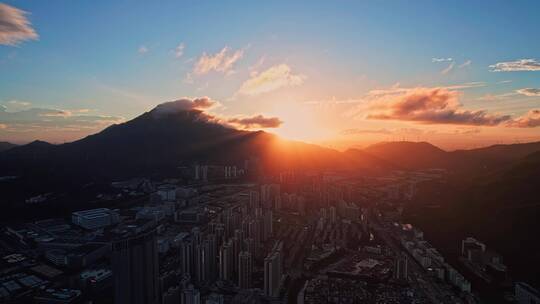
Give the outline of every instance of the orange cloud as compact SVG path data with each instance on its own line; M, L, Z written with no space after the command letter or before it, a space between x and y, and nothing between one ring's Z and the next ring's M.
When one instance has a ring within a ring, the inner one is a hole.
M257 95L276 90L283 87L301 85L305 79L305 75L296 74L292 73L291 68L285 64L281 64L279 65L273 66L266 70L260 73L253 73L252 77L244 82L237 93L245 95Z
M227 122L236 126L244 129L271 128L277 128L282 125L283 122L277 117L265 117L259 114L252 117L235 118L231 118L227 119Z
M524 89L520 89L516 90L516 93L521 94L526 96L535 97L540 96L540 88L522 88Z
M206 74L211 71L215 71L224 73L231 71L235 63L243 57L244 50L239 50L232 52L228 47L224 47L221 51L213 55L209 55L205 53L199 58L195 64L193 71L195 74L200 75Z
M508 126L512 127L527 128L537 127L540 126L540 110L536 109L529 111L525 114L508 123Z
M477 110L476 111L463 109L459 102L460 92L450 90L446 88L416 88L402 91L400 93L389 96L383 95L379 101L375 99L373 108L375 112L367 116L368 119L412 121L427 124L447 124L470 125L480 125L493 126L498 125L511 119L510 115L501 115L489 114L485 111Z
M0 2L0 45L16 45L27 40L37 40L38 35L32 27L30 21L26 18L27 13L19 9Z

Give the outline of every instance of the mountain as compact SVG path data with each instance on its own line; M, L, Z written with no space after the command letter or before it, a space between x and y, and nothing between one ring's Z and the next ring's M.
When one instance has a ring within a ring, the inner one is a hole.
M363 151L378 158L394 164L403 169L417 170L421 169L436 168L446 169L450 173L456 175L460 178L472 178L487 175L504 169L528 155L540 150L540 142L536 142L520 144L496 145L476 149L449 151L445 151L427 142L404 142L386 142L380 143L367 147Z
M371 154L363 150L357 149L349 149L342 153L350 160L352 165L355 169L375 171L383 171L387 172L391 170L403 170L404 168L392 162Z
M228 165L243 166L245 160L257 158L266 172L295 169L304 170L346 170L363 173L376 173L394 170L412 170L432 168L443 168L454 174L458 180L469 179L507 166L524 154L540 149L540 143L490 147L472 150L448 152L425 142L390 142L373 145L363 150L351 149L344 152L309 144L281 139L274 135L260 131L254 132L235 129L217 122L215 118L202 111L185 107L185 100L165 103L127 122L111 126L98 133L70 143L56 145L39 141L0 152L0 176L10 175L19 176L20 185L16 187L5 183L0 184L0 191L20 192L26 194L61 191L65 188L74 188L84 183L101 182L136 177L158 178L177 175L179 167L193 164Z
M5 151L12 148L16 147L17 145L7 142L0 142L0 152Z
M403 141L401 142L383 142L365 148L364 151L379 158L395 164L404 169L416 169L439 168L446 168L449 166L450 158L447 152L427 142L409 142Z
M74 142L56 145L38 141L0 153L0 172L6 175L26 175L30 174L47 179L89 180L94 179L115 179L136 176L151 176L155 174L165 175L173 172L181 165L197 163L232 165L243 165L244 161L251 158L259 158L268 170L294 167L316 169L328 168L333 169L347 168L349 161L338 151L304 143L281 140L275 136L261 131L253 132L233 129L216 122L212 117L200 110L188 109L178 109L174 102L160 105L150 111L122 124L113 125L98 133Z
M536 233L540 216L540 201L538 193L540 182L540 153L537 149L538 143L501 145L466 151L459 151L453 155L465 154L479 161L482 157L489 158L485 163L499 164L490 170L470 178L457 179L438 188L425 198L423 202L418 202L408 210L410 221L429 233L428 237L439 248L443 248L446 254L458 254L460 240L468 236L473 236L486 243L488 247L502 254L514 278L532 283L533 285L540 286L536 257L540 252L540 236ZM439 208L431 208L435 204ZM433 185L427 185L429 189Z
M540 142L529 142L531 143L509 144L501 144L480 148L469 150L457 150L452 153L462 156L471 156L479 158L495 159L501 161L514 161L519 160L535 152L540 151Z

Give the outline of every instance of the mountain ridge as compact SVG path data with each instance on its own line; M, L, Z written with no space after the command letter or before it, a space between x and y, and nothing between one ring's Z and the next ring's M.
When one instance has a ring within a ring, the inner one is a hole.
M0 141L0 152L1 152L17 147L18 145L5 141Z

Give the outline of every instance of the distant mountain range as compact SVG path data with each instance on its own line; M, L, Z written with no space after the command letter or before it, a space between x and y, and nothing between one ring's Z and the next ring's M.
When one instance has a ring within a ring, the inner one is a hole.
M539 268L537 264L537 257L540 252L540 237L536 232L540 215L540 195L538 191L540 184L540 143L527 143L529 144L499 145L479 149L448 152L457 161L467 165L450 178L436 185L429 184L424 187L429 192L416 206L409 208L410 220L419 225L426 230L428 239L436 241L436 246L447 249L445 253L458 251L460 239L472 235L484 242L491 248L503 254L506 263L510 268L510 273L515 279L524 280L540 288Z
M18 145L7 142L0 142L0 152L5 151L9 149L13 148L17 146Z
M39 141L20 146L5 144L0 145L4 151L0 152L0 175L33 176L48 181L88 182L98 180L108 180L141 176L172 176L180 165L199 163L203 164L242 165L246 159L258 158L268 171L294 168L321 170L361 170L368 173L387 172L391 170L414 170L432 168L442 168L461 178L471 179L492 174L509 168L530 154L540 151L540 142L509 145L498 145L477 149L447 152L426 142L387 142L376 144L361 150L351 149L344 152L300 142L287 141L261 131L253 132L235 129L215 122L212 117L199 110L179 110L172 102L163 104L125 123L113 125L98 133L70 143L55 145Z
M22 175L31 173L43 176L57 177L66 176L86 179L90 177L101 178L124 178L134 176L150 176L157 173L166 174L175 170L181 164L242 165L246 159L254 158L262 159L269 169L296 167L307 167L315 169L331 168L337 165L340 169L350 165L350 161L343 160L340 152L314 145L297 142L286 142L273 135L261 131L253 132L238 130L214 122L203 112L196 110L169 112L158 111L160 106L128 122L111 126L101 132L74 142L57 145L37 141L10 149L0 153L0 175Z

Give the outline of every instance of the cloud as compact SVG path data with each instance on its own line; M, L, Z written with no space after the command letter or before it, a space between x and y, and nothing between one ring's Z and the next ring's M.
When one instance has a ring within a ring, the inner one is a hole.
M445 86L441 88L445 88L449 90L455 90L464 89L475 88L484 87L488 85L484 82L467 82L469 83L465 83L456 85Z
M448 67L441 71L441 74L445 75L446 74L447 74L453 70L455 65L454 61L453 63L452 61L448 66Z
M463 135L471 135L481 133L481 129L477 127L473 127L471 128L458 128L454 130L454 134Z
M120 117L101 115L92 115L84 113L79 110L66 110L42 108L32 108L16 111L7 111L6 107L0 107L0 121L5 125L4 132L47 132L52 130L59 131L65 130L68 131L88 131L88 133L99 130L111 124L122 122L124 119Z
M262 56L255 64L249 67L250 75L250 76L254 76L257 75L258 72L256 71L265 63L266 59L266 56Z
M148 47L147 47L143 45L138 48L138 53L142 55L148 53L149 51Z
M182 57L184 53L185 45L184 43L180 43L175 49L174 52L175 58L179 58Z
M491 68L490 72L498 72L521 71L540 71L540 62L538 62L534 59L518 59L520 60L505 62L501 62L488 66Z
M536 97L540 97L540 88L522 88L524 89L520 89L516 90L516 93L527 96Z
M395 99L412 92L419 88L414 88L400 87L399 82L388 88L382 88L371 90L364 96L356 99L350 100L350 103L356 103L358 105L344 112L343 115L347 117L358 117L359 115L364 113L372 108L374 104L392 103ZM486 82L470 82L466 83L445 86L437 87L438 89L442 89L452 91L466 89L472 89L486 86Z
M279 118L275 117L265 117L261 114L250 117L244 117L230 118L226 120L226 122L243 129L250 129L271 128L277 128L283 124L283 123Z
M244 95L252 95L250 96L258 95L276 90L283 87L296 86L301 85L305 79L304 75L292 73L291 68L285 64L281 64L279 65L273 66L266 70L260 73L253 73L251 77L243 83L237 93Z
M481 132L481 128L477 127L462 127L458 126L451 131L445 131L429 129L405 128L400 128L388 129L384 128L380 129L356 129L356 128L344 130L340 133L343 135L370 135L368 134L380 135L410 136L435 135L433 134L444 135L470 135L477 134Z
M368 92L368 96L372 97L392 95L396 95L411 92L417 88L400 87L400 83L396 83L396 84L389 88L385 89L378 89L372 90ZM452 90L456 90L474 88L485 87L487 84L484 82L469 82L465 83L445 86L438 87L442 89Z
M347 129L342 131L341 134L344 135L351 135L370 134L392 134L393 132L387 129L360 129L354 128L352 129Z
M11 100L4 104L4 107L6 109L4 110L13 112L14 111L18 111L27 109L31 108L32 104L30 102L15 100Z
M459 102L460 92L449 90L445 88L419 88L411 89L398 95L384 96L374 100L371 107L373 112L367 115L368 119L410 121L426 124L437 124L480 125L493 126L498 125L511 119L510 115L493 115L481 110L464 110Z
M457 67L462 68L470 66L472 63L472 61L470 60L466 60L466 61Z
M518 94L514 92L508 92L510 93L496 94L498 95L490 94L486 94L480 97L476 98L476 100L485 101L497 101L510 98L515 96Z
M26 18L27 13L19 9L0 2L0 45L8 45L13 46L27 40L34 40L38 39L38 35L32 27L30 21Z
M194 74L199 75L207 74L208 72L213 71L224 73L227 73L231 71L235 63L243 57L244 49L233 51L231 51L228 47L224 47L221 51L215 54L211 54L209 55L205 52L197 61L194 66L193 71Z
M453 58L449 58L451 57L447 58L432 58L432 62L448 62L453 61Z
M220 124L229 128L248 129L278 128L283 123L278 117L266 117L260 114L252 116L241 116L233 117L221 115L217 115L209 112L211 110L221 106L220 103L207 97L191 98L185 97L175 101L167 102L160 104L150 112L157 118L167 115L174 114L186 111L198 111L197 119Z
M156 115L165 115L172 114L184 111L188 111L197 110L201 111L210 109L219 106L219 102L213 100L208 97L190 98L185 97L180 99L173 101L163 103L158 105L152 112Z
M508 123L508 126L511 127L526 128L539 127L540 125L540 110L536 109L528 111L526 114L513 120Z

